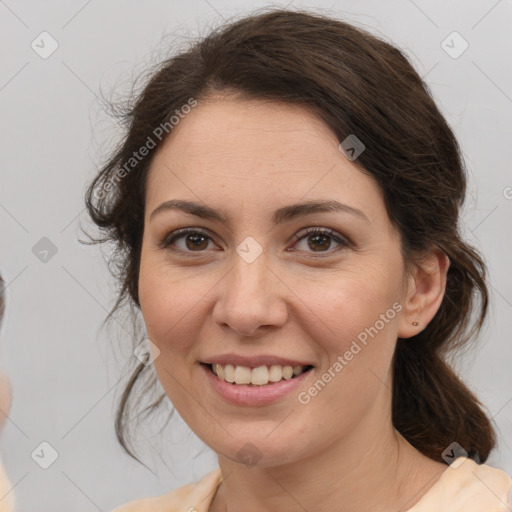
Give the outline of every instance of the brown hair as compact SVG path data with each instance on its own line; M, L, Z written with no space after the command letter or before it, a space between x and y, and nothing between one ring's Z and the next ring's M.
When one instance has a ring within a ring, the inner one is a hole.
M367 147L354 162L362 172L372 176L382 189L389 218L401 234L402 251L407 269L417 261L416 256L432 245L439 247L450 259L445 295L437 314L425 329L411 339L398 339L393 362L392 418L395 428L419 451L436 461L442 461L441 454L455 440L478 462L485 462L496 441L494 430L478 399L461 381L445 360L445 356L468 343L481 329L488 307L485 264L477 251L462 240L459 233L459 210L465 198L466 178L462 154L454 134L438 109L427 86L402 51L385 41L351 24L316 13L298 10L267 9L216 29L180 53L164 61L151 74L142 91L123 113L126 129L123 141L90 185L86 195L86 203L90 215L103 234L93 242L112 242L117 250L111 261L121 287L113 312L124 303L138 309L138 281L145 201L145 183L156 148L126 173L126 163L147 141L150 135L192 97L199 102L215 93L237 93L243 98L286 102L311 109L327 124L340 141L354 133ZM132 456L125 437L130 401L136 383L144 374L154 381L154 372L140 362L134 370L120 401L116 419L116 432L121 445ZM164 400L162 395L150 408Z

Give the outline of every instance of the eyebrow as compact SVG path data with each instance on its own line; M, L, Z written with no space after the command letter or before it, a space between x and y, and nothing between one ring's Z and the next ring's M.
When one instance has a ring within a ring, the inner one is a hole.
M334 200L324 200L322 201L309 201L285 206L275 211L272 217L272 222L276 225L300 217L316 213L329 212L342 212L350 214L369 223L369 220L361 210ZM205 219L209 219L227 223L228 219L222 211L194 202L174 199L166 201L158 206L150 215L150 220L162 212L173 210L179 210L196 216Z

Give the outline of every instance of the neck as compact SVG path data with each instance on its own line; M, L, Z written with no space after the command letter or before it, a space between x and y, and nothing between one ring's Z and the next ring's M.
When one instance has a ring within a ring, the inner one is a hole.
M335 510L339 512L365 512L370 509L376 512L406 511L419 501L422 497L439 478L447 466L425 457L407 442L393 427L389 413L384 424L381 417L369 414L352 432L306 459L278 466L264 467L257 466L249 467L219 455L219 465L224 479L218 489L210 509L211 512L232 512L242 510L246 512L285 510L292 512L303 512L307 510Z

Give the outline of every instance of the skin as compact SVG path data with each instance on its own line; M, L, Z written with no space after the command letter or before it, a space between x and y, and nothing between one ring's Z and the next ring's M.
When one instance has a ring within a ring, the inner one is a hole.
M0 369L0 433L1 433L5 425L12 403L12 389L9 377ZM2 294L0 298L0 325L3 319L5 307L5 299L3 294L4 284L3 280L0 277L0 290L2 290Z
M217 453L223 478L209 511L334 510L341 512L406 510L415 504L438 479L447 466L423 456L394 429L391 419L391 363L397 337L408 338L425 328L442 303L449 260L439 251L432 249L412 273L405 273L398 232L390 223L379 186L340 151L336 137L322 121L302 107L266 101L249 101L225 95L202 100L175 128L155 155L147 183L145 221L139 279L140 304L149 337L160 352L153 365L168 397L193 431ZM299 390L306 390L349 348L353 340L398 301L403 309L306 405L299 403L296 391L270 405L259 407L239 406L227 403L212 390L198 362L214 355L231 352L247 355L270 354L312 362L315 367ZM369 221L341 212L316 213L273 226L270 215L284 205L332 198L362 211ZM228 224L172 210L149 216L162 203L171 199L192 200L224 211ZM159 245L171 231L186 227L203 228L208 236L198 250L184 236L165 249ZM298 240L292 237L309 227L330 228L351 241L346 247L329 238L315 242L314 235ZM264 248L262 254L249 265L235 250L250 235ZM261 458L253 465L243 465L236 454L248 442L256 447Z
M4 372L0 370L0 435L1 435L6 423L12 404L12 389L10 379ZM14 510L14 494L12 491L12 486L0 459L0 508L3 510ZM0 305L0 323L3 316L3 301Z
M7 375L0 370L0 434L3 429L5 425L11 406L12 402L12 390L10 380Z

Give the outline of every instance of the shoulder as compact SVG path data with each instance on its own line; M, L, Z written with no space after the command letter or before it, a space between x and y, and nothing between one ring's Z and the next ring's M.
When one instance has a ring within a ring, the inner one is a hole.
M207 512L216 490L222 479L221 475L220 468L216 468L215 470L207 474L197 482L191 483L181 487L165 495L132 501L118 507L110 512L201 512Z
M12 484L4 468L0 458L0 512L7 512L14 511L15 504L14 493L12 492L13 488Z
M511 509L507 506L510 491L512 490L512 479L505 471L483 464L478 464L471 459L464 457L458 457L444 472L439 479L422 498L416 505L406 512L429 512L433 510L440 512L504 512Z

